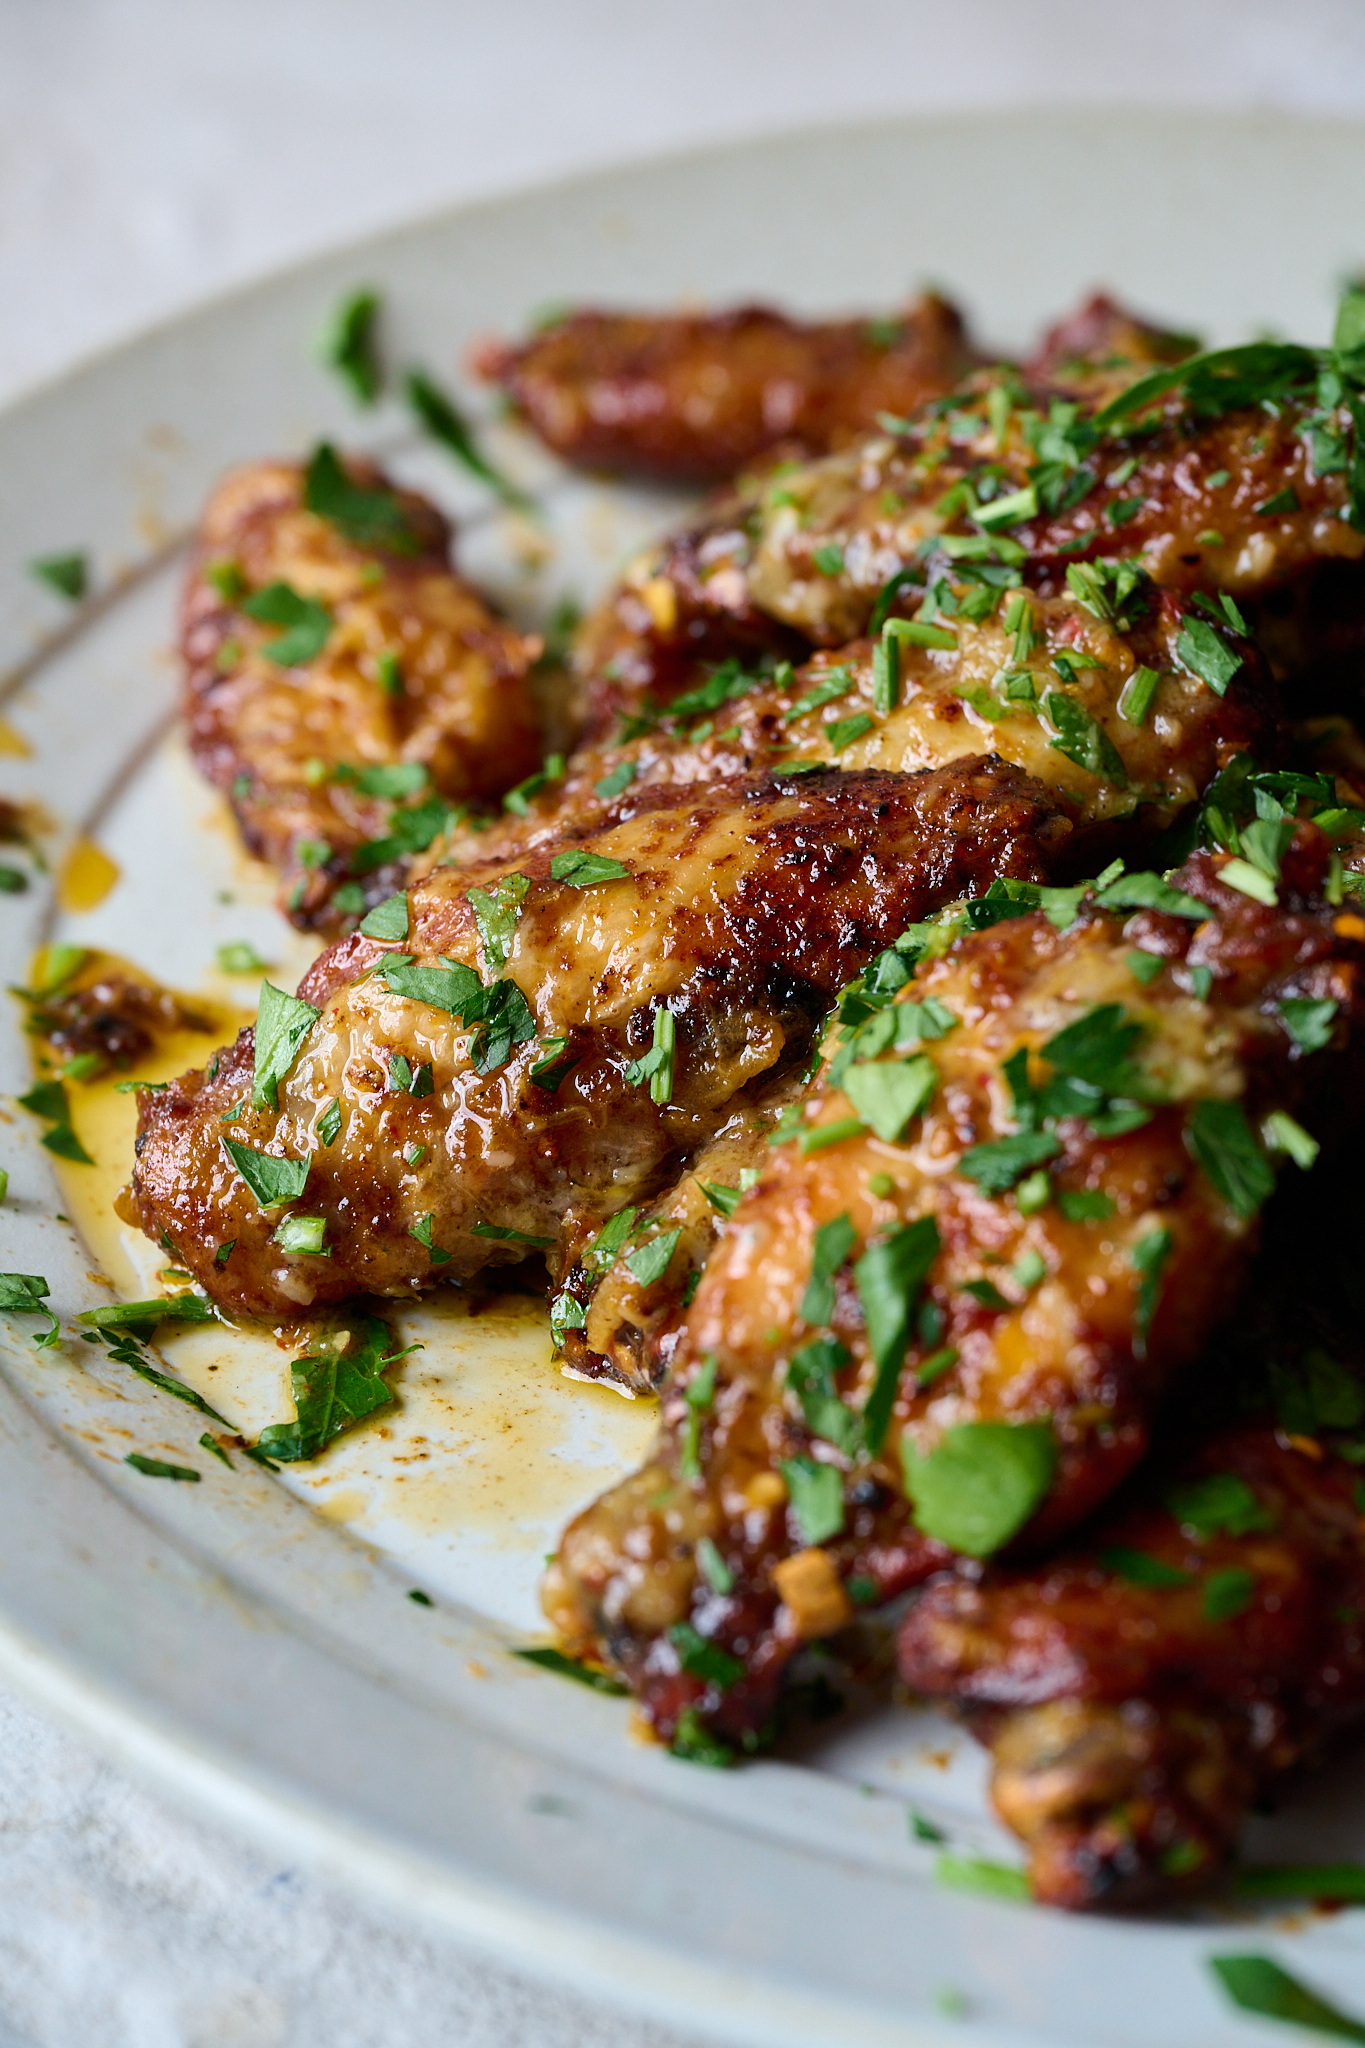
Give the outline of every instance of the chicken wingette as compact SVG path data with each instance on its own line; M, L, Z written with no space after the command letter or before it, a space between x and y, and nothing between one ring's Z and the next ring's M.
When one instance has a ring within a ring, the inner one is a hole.
M670 687L692 657L790 655L793 638L809 646L839 647L862 635L879 603L950 625L963 607L949 577L977 586L967 611L1020 580L1044 596L1069 588L1119 604L1129 570L1172 592L1227 595L1265 630L1282 673L1318 669L1313 691L1353 695L1365 601L1365 514L1355 461L1354 397L1365 371L1365 292L1345 300L1334 352L1267 342L1197 357L1131 380L1048 366L1052 381L1030 384L1012 373L980 372L953 396L825 458L784 468L728 495L697 524L644 554L586 626L577 658L587 699L605 714L641 691Z
M182 603L183 706L191 749L202 772L228 796L248 848L281 874L283 909L301 927L336 931L400 885L413 853L430 844L458 806L498 796L533 770L541 754L525 676L538 647L500 621L449 565L450 528L433 505L413 493L393 489L370 463L340 459L324 444L307 465L261 461L233 472L220 483L205 509Z
M1249 1809L1275 1779L1365 1713L1365 1521L1360 1510L1365 1402L1354 1170L1345 1159L1328 1181L1269 1220L1261 1279L1244 1313L1205 1365L1209 1385L1174 1429L1187 1443L1146 1468L1115 1509L1046 1563L969 1582L953 1574L930 1586L899 1629L899 1663L909 1685L958 1709L993 1754L995 1806L1028 1845L1034 1896L1067 1907L1122 1904L1207 1883L1234 1849Z
M506 863L439 870L377 911L310 969L297 1001L267 988L254 1032L163 1092L140 1094L136 1165L122 1212L156 1239L170 1238L186 1266L220 1303L252 1314L290 1314L359 1292L403 1294L553 1245L571 1208L606 1217L657 1192L673 1162L710 1138L747 1091L806 1061L821 1016L840 987L910 923L997 876L1040 877L1069 826L1039 787L999 761L977 759L921 775L838 774L654 791L621 803L593 833Z
M801 1640L835 1631L859 1603L886 1599L963 1555L1053 1540L1099 1504L1143 1455L1161 1399L1235 1303L1257 1244L1257 1213L1276 1182L1272 1151L1308 1159L1314 1125L1345 1128L1354 1107L1341 1051L1359 1026L1365 919L1335 906L1341 879L1323 832L1283 814L1243 841L1261 859L1198 851L1171 880L1123 874L1093 893L1002 888L951 925L921 931L874 962L848 997L823 1088L791 1118L758 1183L738 1200L688 1310L662 1393L662 1437L650 1463L571 1524L545 1585L545 1611L570 1648L619 1665L663 1736L690 1741L701 1717L726 1740L751 1740L768 1720L784 1666Z
M777 445L816 454L873 427L882 412L902 413L954 387L977 359L955 308L929 293L893 317L800 322L760 305L713 313L661 315L577 310L549 321L522 343L487 342L474 353L475 371L499 386L546 444L567 461L595 471L641 473L674 482L720 482Z

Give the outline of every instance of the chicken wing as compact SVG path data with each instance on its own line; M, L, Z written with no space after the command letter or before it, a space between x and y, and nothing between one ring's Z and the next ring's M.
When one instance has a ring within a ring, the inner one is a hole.
M935 401L899 426L818 460L784 469L725 499L700 523L640 558L598 616L584 643L584 659L614 662L618 677L650 688L695 647L738 653L794 633L811 646L841 646L865 633L878 600L937 619L949 571L990 593L1020 580L1044 596L1069 587L1122 611L1129 576L1139 570L1169 592L1224 592L1272 628L1271 647L1281 671L1303 671L1331 656L1339 671L1316 682L1318 694L1357 687L1339 665L1359 644L1365 580L1357 566L1365 552L1350 467L1354 428L1348 404L1322 404L1319 356L1287 345L1258 344L1141 377L1126 390L1033 387L998 373L981 373L950 400Z
M1224 854L1196 853L1172 880L1122 876L1095 895L1052 891L1031 911L1008 886L958 922L1005 921L952 938L952 926L912 935L927 953L914 975L902 949L879 957L841 1007L845 1026L823 1087L726 1227L689 1310L663 1392L661 1441L650 1464L572 1524L545 1584L545 1611L571 1647L616 1662L663 1736L688 1740L700 1714L728 1740L751 1740L767 1719L783 1667L800 1640L839 1628L855 1602L884 1600L962 1554L1054 1540L1107 1496L1145 1450L1158 1401L1234 1303L1256 1246L1256 1214L1275 1183L1267 1143L1307 1158L1314 1141L1297 1119L1343 1127L1354 1107L1337 1051L1359 1026L1365 920L1324 900L1323 885L1339 896L1324 835L1283 817L1274 836L1276 879Z
M324 445L307 465L263 461L234 472L221 483L206 508L182 606L183 699L191 749L202 772L228 795L248 848L281 873L283 908L300 927L336 930L400 886L410 855L431 842L458 804L496 796L532 771L541 752L524 677L538 647L498 620L448 565L449 529L435 507L413 493L393 490L369 463L341 461Z
M951 1575L929 1587L899 1629L900 1665L909 1685L953 1704L993 1752L995 1805L1028 1845L1034 1896L1067 1907L1130 1903L1159 1891L1207 1883L1234 1846L1250 1805L1274 1778L1365 1712L1365 1536L1360 1500L1365 1378L1353 1172L1343 1163L1330 1180L1270 1219L1259 1287L1205 1371L1211 1390L1178 1431L1205 1441L1144 1471L1125 1500L1060 1555L1028 1571L990 1573L976 1585Z
M1038 878L1068 826L1037 787L1002 762L976 760L918 776L840 775L651 792L620 805L591 835L502 864L439 870L379 913L386 939L361 932L336 944L307 975L298 1001L267 991L258 1023L208 1067L157 1095L140 1095L137 1161L122 1212L155 1238L166 1231L197 1278L225 1305L251 1313L286 1314L360 1292L403 1294L550 1246L573 1204L602 1217L653 1195L673 1162L710 1138L747 1089L807 1060L817 1023L839 987L909 923L999 874Z
M594 471L640 473L675 482L720 482L769 449L784 445L796 451L821 452L873 427L882 412L902 413L955 386L977 359L955 308L929 293L892 318L799 322L761 305L710 314L652 315L581 310L553 319L522 343L487 342L473 356L475 373L499 385L544 442L565 460Z

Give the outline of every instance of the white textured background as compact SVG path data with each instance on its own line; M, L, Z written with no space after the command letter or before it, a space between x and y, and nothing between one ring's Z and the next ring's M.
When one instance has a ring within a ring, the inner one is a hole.
M451 201L634 155L809 123L912 110L1114 101L1282 108L1365 115L1365 4L1357 0L689 0L682 7L628 0L5 0L0 0L0 401L141 325L303 254ZM528 1985L368 1902L351 1900L176 1813L19 1702L0 1694L0 2048L684 2048L679 2037Z

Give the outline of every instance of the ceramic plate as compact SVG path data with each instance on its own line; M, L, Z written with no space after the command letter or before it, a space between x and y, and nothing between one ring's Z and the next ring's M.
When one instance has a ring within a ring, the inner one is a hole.
M198 1444L204 1419L79 1341L41 1352L19 1322L0 1324L0 1668L216 1812L418 1904L524 1965L729 2038L769 2043L1219 2048L1265 2035L1224 2005L1205 1964L1218 1948L1261 1947L1349 2007L1365 2013L1365 1925L1357 1914L1263 1922L1204 1916L1088 1923L944 1890L908 1816L918 1810L965 1852L1016 1858L988 1816L980 1759L944 1720L901 1704L836 1718L781 1756L717 1774L629 1738L628 1709L512 1657L538 1631L535 1579L562 1522L637 1458L652 1428L648 1408L559 1375L540 1311L515 1297L474 1316L452 1304L406 1310L397 1407L310 1466L273 1477L239 1458L228 1471ZM171 619L185 531L209 484L228 463L333 437L371 446L456 515L461 563L527 624L604 587L625 550L678 516L680 502L569 477L511 427L489 423L493 452L542 503L541 521L504 514L385 410L357 419L314 358L315 333L343 290L369 282L385 294L389 354L455 381L466 344L563 298L643 303L775 296L801 308L891 307L913 283L941 282L1004 349L1104 282L1150 312L1225 341L1266 329L1322 339L1339 277L1365 254L1365 129L1274 120L1038 112L810 135L632 167L444 216L309 265L166 326L30 397L0 418L1 784L38 817L47 871L3 903L4 980L23 984L36 946L56 940L107 948L206 1003L226 1027L255 986L214 966L220 944L244 939L287 981L308 958L190 765L172 723ZM102 1086L71 1091L94 1168L56 1163L11 1097L29 1085L21 1012L11 1005L2 1025L3 1267L46 1275L63 1315L154 1287L168 1255L125 1231L111 1209L131 1133L131 1099ZM217 1325L162 1344L165 1362L244 1430L288 1416L288 1352ZM1365 1775L1345 1763L1306 1782L1253 1846L1322 1860L1365 1854ZM95 594L70 614L25 571L31 558L76 548L90 552ZM125 1465L129 1450L199 1470L199 1484L167 1483ZM151 1075L204 1058L202 1038L166 1047Z

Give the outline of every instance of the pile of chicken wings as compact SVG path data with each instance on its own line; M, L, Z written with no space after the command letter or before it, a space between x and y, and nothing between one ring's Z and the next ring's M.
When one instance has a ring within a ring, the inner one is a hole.
M691 523L643 553L579 628L557 693L573 750L544 754L545 658L450 567L448 526L430 504L330 446L228 476L207 507L183 606L184 707L196 760L230 800L248 846L278 870L287 914L331 941L294 996L266 987L256 1027L162 1092L143 1092L126 1216L179 1255L224 1311L286 1321L348 1299L543 1276L566 1368L660 1401L650 1461L574 1520L545 1579L544 1607L567 1653L623 1676L657 1734L680 1754L724 1761L769 1740L795 1653L892 1601L902 1680L957 1711L993 1752L996 1807L1027 1845L1035 1896L1077 1908L1208 1883L1267 1783L1365 1711L1365 1356L1351 1170L1365 1084L1365 542L1365 294L1347 293L1330 349L1267 341L1206 353L1095 298L1022 362L992 360L937 297L887 319L802 324L760 307L678 318L577 311L476 364L565 462L715 487Z

